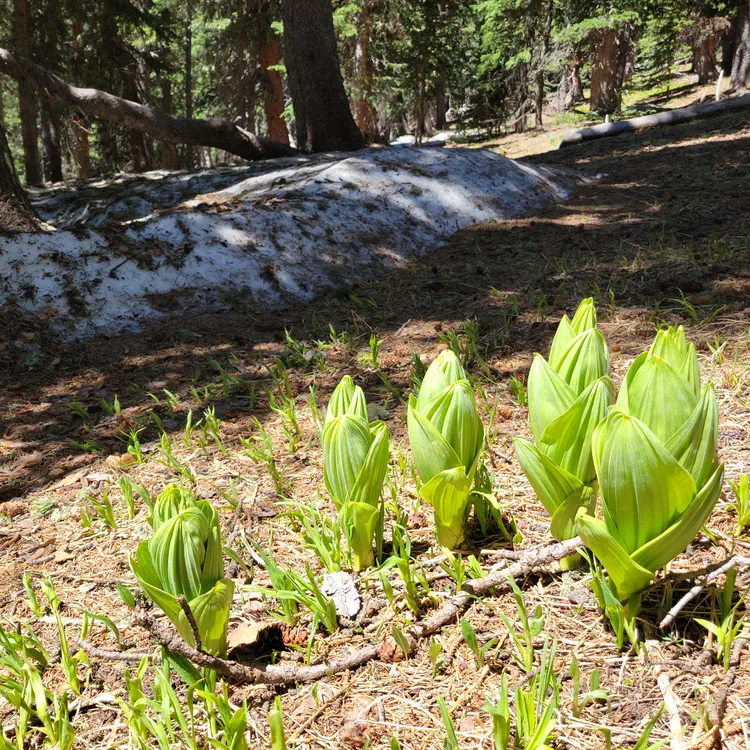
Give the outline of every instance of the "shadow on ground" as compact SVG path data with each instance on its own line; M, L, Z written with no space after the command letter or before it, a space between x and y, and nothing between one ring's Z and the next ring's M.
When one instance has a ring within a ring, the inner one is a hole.
M560 312L572 309L582 296L595 295L605 318L610 308L643 330L663 319L683 318L697 340L702 336L700 321L723 318L750 324L750 210L744 197L750 180L750 124L737 114L579 146L535 157L535 162L577 170L589 176L567 203L549 206L531 217L463 230L446 245L403 268L350 288L336 290L312 304L259 316L236 310L206 315L185 315L150 325L139 335L60 346L46 336L41 321L23 321L24 332L0 344L0 499L22 496L96 460L101 453L123 453L122 433L145 425L144 442L155 435L151 413L154 408L168 430L179 430L190 407L198 410L192 391L213 383L207 402L235 433L247 434L252 416L264 421L269 407L263 391L272 381L267 365L280 358L288 362L291 389L299 395L315 383L321 405L343 372L349 372L365 384L375 399L408 394L411 352L432 354L449 331L461 329L462 321L477 321L479 353L488 367L474 366L475 374L505 378L525 372L534 350L545 350ZM371 332L382 340L380 366L393 387L389 395L376 371L364 361ZM325 357L325 366L309 365L285 340L285 330ZM117 393L123 410L119 416L109 415L100 401L111 402ZM70 402L80 403L89 413L85 420L71 411ZM331 346L316 348L315 341L336 342ZM6 330L19 329L6 315ZM169 407L165 389L177 397Z

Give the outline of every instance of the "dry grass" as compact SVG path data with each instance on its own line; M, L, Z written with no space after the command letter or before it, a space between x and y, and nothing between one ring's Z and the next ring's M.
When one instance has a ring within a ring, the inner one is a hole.
M107 614L120 626L128 649L149 643L113 590L116 580L134 587L126 558L148 531L142 504L134 521L126 521L111 459L78 451L66 441L94 439L108 455L122 455L121 428L147 424L155 407L172 437L175 457L195 474L198 492L219 505L226 535L239 526L263 547L271 537L278 560L301 571L307 562L320 567L282 511L269 474L244 455L239 438L249 436L256 416L271 433L291 498L333 510L323 493L321 456L306 395L314 384L322 406L342 374L350 373L384 414L394 441L393 473L417 558L426 562L434 553L429 509L421 506L409 473L399 471L398 455L408 455L403 400L410 391L410 356L416 351L426 363L442 348L441 335L475 319L486 370L477 362L470 369L489 397L482 414L498 403L488 459L506 516L516 520L526 548L549 543L547 520L513 457L511 438L528 435L527 412L515 399L509 378L526 374L533 351L547 351L557 318L588 294L596 295L617 383L634 356L647 346L657 322L683 322L698 348L703 374L716 384L721 414L720 449L730 480L750 462L749 364L750 219L744 197L750 174L750 127L737 115L567 150L544 161L602 177L582 183L571 200L523 220L471 229L404 270L338 293L307 307L263 318L236 313L186 317L157 325L139 336L60 347L46 336L43 320L8 320L8 330L19 331L1 351L2 505L10 518L0 529L0 614L5 625L29 621L54 651L57 636L52 622L33 622L20 581L22 572L52 575L74 635L82 607ZM603 748L607 729L614 747L632 747L644 725L663 703L666 672L688 748L707 741L699 716L724 679L721 666L698 660L708 641L691 617L711 614L713 590L707 590L680 616L670 634L657 633L656 625L668 608L663 578L655 583L643 606L640 625L648 641L648 658L619 652L594 602L583 572L533 574L522 584L529 609L541 604L546 620L545 632L558 641L557 670L564 681L554 747ZM479 671L455 624L439 633L445 664L434 679L425 642L407 662L371 662L357 671L281 691L287 731L299 748L387 747L393 735L408 749L442 747L444 733L435 699L446 699L463 748L490 748L489 717L481 705L497 694L503 669L514 686L521 678L497 611L517 620L512 596L477 601L467 615L479 635L500 637L485 669ZM303 434L299 450L290 452L277 415L270 411L262 388L272 385L266 366L291 353L284 342L284 327L308 343L329 337L328 324L348 335L324 349L325 359L316 366L290 365L289 376ZM75 718L79 747L126 745L127 728L105 694L123 696L122 664L94 659L82 710ZM254 406L236 385L213 395L226 454L214 443L182 445L182 430L188 409L200 414L190 390L218 380L207 359L214 358L256 390ZM716 544L703 535L671 567L669 574L688 573L750 548L747 535L733 541L734 518L724 494L708 524ZM728 701L724 747L749 748L750 657L745 656ZM385 608L364 633L349 628L315 640L314 660L326 659L377 638L377 621L405 623L406 611ZM159 462L155 429L142 432L146 461L126 472L155 496L176 473ZM578 718L573 716L569 664L575 653L586 681L596 668L610 700L589 705ZM82 529L78 515L86 493L98 496L108 489L118 515L117 531ZM268 687L232 686L234 700L249 699L251 744L267 745ZM233 606L232 624L265 618L260 596L244 589ZM380 366L393 388L390 393L365 357L371 332L382 340ZM21 330L42 346L42 364L28 368ZM144 394L166 388L178 396L173 415ZM504 540L472 538L488 567ZM107 417L98 404L118 393L124 409L119 417ZM238 519L219 494L233 486L244 504ZM453 593L450 579L435 576L432 585L437 603ZM90 411L87 426L64 404L79 401ZM669 738L669 716L663 716L651 739ZM39 498L50 498L56 507L49 516L38 515ZM57 666L45 678L51 687L63 681ZM112 648L111 638L97 628L96 644ZM256 567L254 583L267 584L266 572ZM674 597L691 585L677 576ZM280 660L301 661L292 648ZM13 717L6 705L1 721L6 727ZM305 641L305 623L292 640Z

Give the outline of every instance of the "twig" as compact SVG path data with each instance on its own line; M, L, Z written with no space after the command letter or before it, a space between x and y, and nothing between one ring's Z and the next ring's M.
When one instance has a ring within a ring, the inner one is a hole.
M118 661L130 663L139 663L144 656L159 659L159 655L154 653L154 651L139 650L133 651L117 651L99 648L83 639L78 639L77 643L89 656L114 661Z
M666 710L669 716L669 728L671 740L670 745L673 750L682 750L684 743L684 738L677 700L674 694L668 672L659 664L655 670L658 686L661 692Z
M260 684L286 684L316 681L333 674L354 669L389 652L389 639L380 644L366 646L340 658L310 666L286 665L265 665L261 668L255 668L235 661L221 659L196 649L188 644L176 633L154 619L152 615L146 614L138 621L167 650L187 658L198 666L210 668L222 675L238 682ZM431 616L415 624L406 635L410 650L415 648L418 641L433 634L449 624L457 621L469 608L476 597L494 590L505 591L510 589L509 577L520 577L530 572L537 566L567 557L583 545L579 537L567 541L529 551L528 556L505 569L482 578L466 582L460 592L447 601Z
M351 683L347 683L341 688L335 691L330 698L320 705L317 710L312 713L303 723L299 725L289 737L287 737L287 742L298 739L310 725L334 703L344 695L351 687Z
M202 642L198 627L194 617L194 615L186 599L182 594L176 598L190 626L194 638L196 651L201 652L203 651L202 646Z
M740 556L736 556L731 558L719 567L707 574L696 583L670 610L660 623L660 628L664 628L668 627L672 624L679 613L692 601L696 598L705 587L733 568L743 568L750 567L750 558Z
M735 681L740 664L743 649L750 640L749 638L737 638L734 643L730 658L729 667L721 686L715 695L709 710L709 719L714 727L720 729L724 716L729 693Z

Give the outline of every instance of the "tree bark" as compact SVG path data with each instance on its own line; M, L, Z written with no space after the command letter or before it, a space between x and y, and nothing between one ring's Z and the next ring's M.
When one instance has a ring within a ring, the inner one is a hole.
M370 7L370 0L364 0L355 20L356 34L354 68L354 95L353 100L355 121L367 142L374 142L377 138L377 129L376 114L371 102L373 94L373 70L369 47L371 34Z
M23 190L18 179L7 142L4 128L0 122L0 234L39 231L40 223Z
M578 49L574 54L573 63L571 69L571 83L570 88L571 104L575 104L584 100L584 91L581 76L581 69L585 61L583 54Z
M544 67L548 53L551 34L553 10L553 5L552 0L547 3L545 20L540 47L539 60L537 61L535 103L535 126L537 130L543 130L543 113L545 98L545 72Z
M42 181L38 142L37 111L34 89L27 81L18 81L18 99L24 159L25 182L29 185L40 185ZM21 55L28 57L30 53L30 41L28 25L28 0L14 0L12 24L14 45Z
M268 135L273 140L288 145L289 137L285 121L282 116L285 108L285 104L282 78L278 70L272 68L280 64L280 42L269 25L266 37L260 48L259 55L260 72L262 83L264 111ZM251 118L252 113L248 113Z
M711 34L699 40L697 40L692 49L693 57L693 65L694 71L698 76L698 84L702 85L707 84L716 79L716 50L717 42L716 35Z
M611 114L617 111L620 105L620 91L618 85L618 80L620 76L620 44L618 33L615 29L606 29L600 33L592 62L592 79L590 109L601 114Z
M186 10L187 14L185 30L185 42L184 46L185 66L184 77L185 93L185 117L192 120L193 114L193 91L192 68L192 32L193 10L193 0L187 0ZM194 157L192 145L187 144L185 152L185 162L187 169L191 169L194 164Z
M121 125L171 143L181 143L219 148L249 160L285 156L295 153L293 149L276 142L258 137L226 120L218 119L190 119L168 115L145 105L123 99L97 89L74 87L40 66L0 48L0 71L34 86L46 96L63 106L73 107L95 118Z
M441 131L447 129L447 116L448 104L445 91L445 84L443 80L439 79L436 84L435 91L435 126L436 130Z
M173 143L164 143L162 148L161 157L161 166L166 169L173 170L179 169L179 162L177 153ZM171 115L173 108L173 103L171 81L168 76L164 76L160 81L161 91L161 105L164 113Z
M40 118L42 129L42 162L44 178L47 182L59 182L63 181L61 137L62 133L62 127L59 114L49 102L42 100L40 104ZM61 7L60 0L46 0L44 7L44 19L41 48L45 63L55 73L60 73L61 45L65 31L65 27L62 21Z
M284 47L289 86L294 108L297 146L300 150L311 152L358 149L364 146L364 139L353 118L342 79L334 30L331 0L282 0L281 9L284 26Z
M73 116L73 126L75 141L74 153L79 179L90 179L92 172L89 137L89 125L81 115L77 114ZM72 48L71 65L74 83L79 84L82 76L85 62L84 58L83 23L79 20L75 20L72 24Z
M55 109L46 102L41 102L40 114L42 143L42 160L44 179L48 182L54 183L63 181L61 139L61 123L58 114Z
M731 77L731 81L733 89L750 89L750 0L745 0L739 10L734 26L734 40L735 46Z

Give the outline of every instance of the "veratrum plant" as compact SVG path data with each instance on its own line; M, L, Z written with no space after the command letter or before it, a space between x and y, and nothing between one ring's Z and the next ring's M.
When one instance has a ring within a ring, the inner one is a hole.
M234 586L232 580L224 578L222 546L218 516L210 501L195 500L190 493L174 485L169 485L159 496L154 506L152 522L154 532L151 538L139 544L135 558L130 558L130 566L142 590L169 618L187 643L195 645L192 629L177 598L183 596L192 611L201 639L203 649L214 655L225 656L227 648L227 627Z
M712 384L700 389L698 363L694 347L686 342L684 329L660 330L649 350L640 355L629 368L614 408L594 432L592 450L602 498L604 522L584 512L579 515L577 527L582 539L603 564L620 600L628 598L646 586L657 571L687 547L712 511L721 489L723 469L717 458L718 409Z
M479 458L484 446L484 429L478 413L472 388L458 359L452 351L446 349L433 361L424 377L418 397L411 396L408 408L408 434L415 465L423 484L420 490L421 497L433 506L438 540L442 546L452 549L459 546L464 540L465 517Z
M366 403L362 389L354 384L350 376L345 376L335 389L327 410L321 439L323 448L325 484L329 494L339 510L339 520L348 542L354 570L359 571L373 564L373 539L379 522L382 523L381 493L389 458L389 435L386 425L379 421L368 423Z
M550 532L555 539L562 541L576 536L576 515L582 507L593 513L596 502L597 488L596 475L591 449L591 440L595 427L605 416L614 399L615 389L609 375L609 360L606 343L601 332L596 326L596 314L592 297L581 302L572 320L564 316L559 325L551 347L549 363L540 355L536 354L529 374L528 387L530 424L535 444L517 437L514 441L517 456L524 472L540 501L551 516ZM561 564L567 568L578 558L577 554Z

